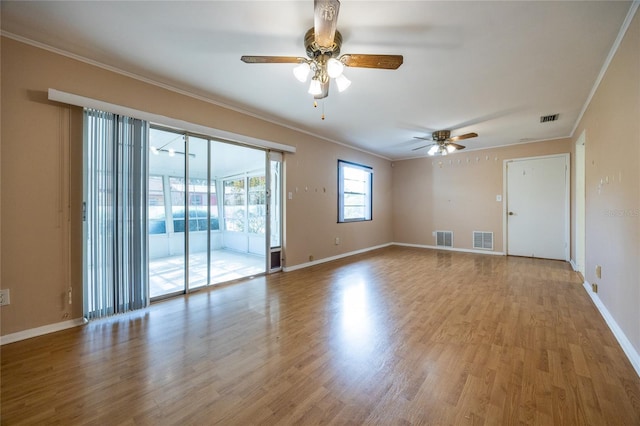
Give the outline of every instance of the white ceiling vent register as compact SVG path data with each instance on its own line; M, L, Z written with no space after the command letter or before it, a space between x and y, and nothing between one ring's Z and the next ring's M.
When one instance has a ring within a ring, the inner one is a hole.
M473 231L473 249L493 250L493 232Z
M436 246L441 247L453 247L453 232L451 231L436 231Z
M551 114L553 115L541 116L540 119L540 123L544 123L548 122L557 121L559 117L559 114Z

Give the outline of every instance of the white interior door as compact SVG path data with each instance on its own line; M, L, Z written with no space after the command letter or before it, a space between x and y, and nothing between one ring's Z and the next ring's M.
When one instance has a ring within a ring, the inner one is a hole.
M506 162L507 174L507 254L512 255L563 260L568 260L569 218L568 189L568 153L563 155L515 160Z

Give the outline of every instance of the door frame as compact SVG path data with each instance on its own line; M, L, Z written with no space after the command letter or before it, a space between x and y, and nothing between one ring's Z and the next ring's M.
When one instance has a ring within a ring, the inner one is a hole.
M520 161L535 160L550 158L564 158L565 162L565 213L564 224L565 232L564 239L565 243L564 254L564 260L568 262L570 259L570 177L570 153L556 154L506 159L503 160L503 213L502 217L503 227L503 248L504 252L507 257L509 252L508 245L508 214L507 210L508 202L508 180L507 167L508 163Z
M266 200L267 205L266 228L265 242L266 262L266 273L268 274L281 271L283 267L282 263L283 257L284 235L283 237L284 220L284 156L282 152L268 150L266 155L265 164L266 189L267 193ZM280 236L280 245L275 247L271 247L271 235L274 230L272 228L272 217L277 214L279 227L277 230ZM277 184L278 194L275 194L273 190L272 173L272 162L278 162L280 165L280 173ZM278 211L273 211L271 207L272 205L271 201L274 196L278 196L280 201ZM280 259L278 264L274 266L273 255Z
M586 130L583 131L576 142L575 151L576 153L575 158L576 182L575 195L576 199L575 206L575 250L574 269L581 273L585 278L586 264Z

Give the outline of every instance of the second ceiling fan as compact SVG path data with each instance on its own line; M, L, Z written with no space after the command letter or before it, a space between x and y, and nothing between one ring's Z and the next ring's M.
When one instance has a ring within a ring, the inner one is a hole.
M308 58L283 56L242 56L241 60L246 63L295 63L300 64L294 70L294 74L298 80L305 82L310 73L312 77L309 92L316 100L328 97L330 80L335 79L339 91L343 91L350 85L350 81L342 74L344 67L352 67L386 69L397 69L403 62L403 55L351 54L340 55L342 44L342 37L337 28L337 22L340 4L339 0L314 0L314 27L307 31L304 38L304 44Z
M431 138L418 137L414 137L415 139L426 140L433 140L434 143L415 148L412 150L415 151L429 147L431 147L427 153L432 156L436 154L445 155L454 151L463 149L466 147L455 142L466 139L474 138L479 135L476 133L469 133L452 137L450 136L451 132L450 130L440 130L432 133Z

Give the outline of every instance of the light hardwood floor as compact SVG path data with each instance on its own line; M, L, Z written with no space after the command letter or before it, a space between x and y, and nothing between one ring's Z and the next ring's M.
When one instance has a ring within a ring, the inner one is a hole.
M581 285L578 277L565 262L393 247L293 272L271 275L157 303L144 311L90 323L86 326L2 346L1 424L98 424L188 425L307 424L330 423L336 424L573 425L640 425L640 380Z

